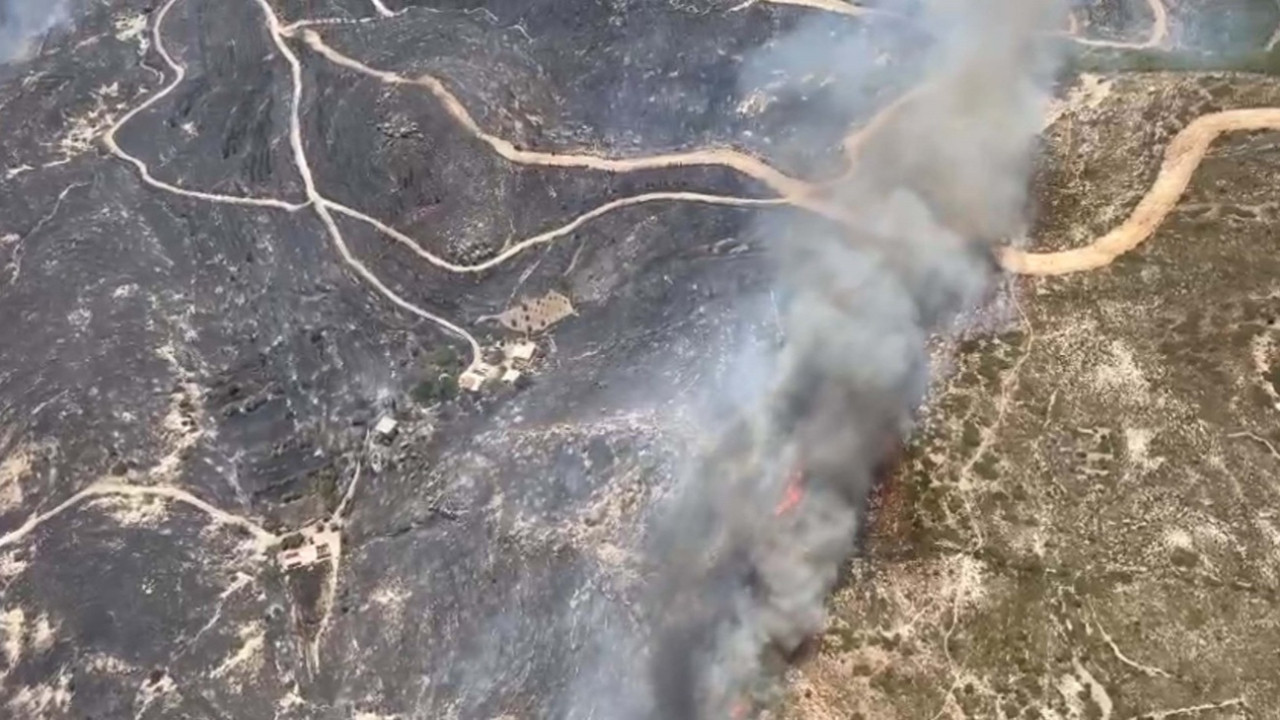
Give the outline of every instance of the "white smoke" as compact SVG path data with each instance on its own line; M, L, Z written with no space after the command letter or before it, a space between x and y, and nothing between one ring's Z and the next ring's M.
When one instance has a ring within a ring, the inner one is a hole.
M776 239L782 283L790 299L783 316L787 341L775 376L758 379L768 387L767 398L725 430L721 443L703 459L667 522L656 532L651 610L656 626L651 645L651 716L663 720L745 717L774 690L775 671L804 640L824 628L824 601L849 555L876 472L906 435L929 382L926 344L931 334L946 330L959 314L980 302L996 276L991 244L1023 230L1030 167L1054 61L1051 33L1062 20L1056 0L954 0L927 4L915 18L935 37L923 89L866 148L858 172L832 192L857 220L851 228L799 222ZM796 63L812 63L812 46L800 43ZM779 509L780 499L802 487L793 506Z
M0 0L0 63L23 59L33 52L35 41L43 34L68 17L68 0Z

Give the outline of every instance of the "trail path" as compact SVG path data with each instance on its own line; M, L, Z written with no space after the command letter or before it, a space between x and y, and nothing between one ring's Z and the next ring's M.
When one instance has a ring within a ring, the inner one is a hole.
M743 207L791 204L846 222L849 218L839 209L816 199L814 185L791 177L749 154L722 148L631 158L611 158L579 153L550 153L518 149L513 143L483 130L453 93L439 79L426 75L413 80L372 68L329 47L303 20L285 26L266 0L256 0L274 44L289 65L292 85L289 134L294 163L303 179L306 201L290 202L274 198L239 197L186 189L155 179L146 163L122 149L115 138L121 127L171 93L185 79L185 68L172 57L165 45L162 31L165 18L177 0L168 0L155 16L152 28L153 44L175 76L168 84L119 119L104 135L104 142L114 155L133 166L146 184L168 193L211 202L278 209L294 212L310 207L316 214L342 260L354 274L397 307L433 323L467 341L471 352L470 370L480 362L481 348L475 337L463 327L404 298L388 286L352 253L332 214L337 213L366 223L406 246L433 265L453 272L472 273L492 269L532 247L556 240L612 210L645 203L678 201ZM678 167L717 166L729 168L760 181L783 197L775 199L744 198L689 192L658 192L610 201L556 228L514 243L494 258L472 265L455 264L424 249L418 242L377 219L328 198L317 188L301 135L299 114L302 100L301 61L284 40L299 33L308 46L332 62L390 83L422 86L437 98L455 121L505 159L518 164L552 167L574 167L619 173Z
M1162 0L1146 0L1153 17L1152 26L1146 39L1141 41L1120 41L1089 38L1078 34L1078 22L1073 14L1069 16L1070 25L1065 35L1074 42L1086 46L1125 49L1146 49L1161 47L1169 37L1169 23L1168 12ZM747 0L731 8L728 12L737 12L761 3L768 4L796 6L854 17L863 17L869 14L891 14L843 0Z
M329 61L392 84L411 84L426 88L458 123L504 158L515 163L560 167L576 167L615 172L707 165L727 166L761 182L780 195L780 199L765 201L684 193L655 193L609 202L563 226L513 245L508 251L488 261L469 266L452 264L424 250L412 238L369 216L344 208L342 212L372 225L435 265L456 272L478 272L495 266L533 245L550 242L612 209L657 200L679 200L743 206L784 203L807 209L841 222L855 222L845 212L820 199L819 188L830 183L814 183L787 176L753 156L732 149L714 149L622 159L574 153L552 153L521 150L508 141L483 130L445 83L429 74L413 79L370 67L333 49L313 30L303 30L303 39L310 48ZM1006 247L999 252L1002 266L1010 272L1032 275L1059 275L1100 268L1147 240L1176 205L1212 141L1227 131L1280 128L1273 118L1278 111L1256 109L1210 114L1191 123L1171 144L1157 180L1127 221L1085 247L1059 252L1038 252ZM867 125L849 134L841 145L849 167L833 184L854 174L860 148L891 122L898 111L926 90L922 86L905 94L880 111ZM1154 18L1151 32L1144 42L1124 42L1076 38L1082 44L1121 48L1151 48L1161 46L1169 36L1168 12L1161 0L1147 0ZM849 15L862 15L866 9L837 0L756 0L733 9L742 9L757 1L799 5Z
M758 3L764 3L805 7L840 14L857 17L863 16L874 11L856 4L842 0L746 0L746 1L730 9L730 13L746 9Z
M166 16L175 4L175 0L169 0L159 10L152 25L152 40L155 48L174 75L172 80L160 90L123 116L104 133L103 142L112 154L133 166L145 183L157 189L182 196L215 203L272 208L293 212L304 208L307 203L291 203L280 199L232 196L185 189L157 179L152 176L146 163L122 149L115 137L121 128L132 119L149 108L168 95L184 80L186 72L184 66L176 62L167 50L162 40L161 30Z
M1204 115L1194 120L1175 136L1165 151L1163 162L1154 183L1127 219L1117 227L1083 247L1054 252L1030 252L1015 248L1004 248L1001 254L1001 263L1008 271L1030 275L1059 275L1101 268L1109 264L1121 255L1132 250L1149 238L1177 204L1212 143L1224 133L1241 131L1280 130L1280 108L1254 108L1223 111Z
M1138 42L1115 41L1082 37L1073 31L1069 33L1073 40L1078 43L1086 46L1125 49L1148 49L1162 47L1169 37L1169 21L1168 12L1162 0L1146 0L1153 17L1152 26L1146 40ZM1074 16L1070 19L1074 28L1076 22Z
M841 177L829 182L810 182L787 175L755 156L729 147L621 158L578 152L550 152L525 149L481 127L465 106L440 78L427 74L412 78L372 67L333 48L315 31L313 21L303 20L285 25L266 0L254 0L263 12L271 38L291 69L290 146L307 195L304 202L224 195L186 189L155 179L145 163L121 149L114 137L124 124L169 94L185 78L185 69L166 51L161 32L163 22L176 0L168 0L157 14L152 30L154 45L174 75L170 83L122 117L103 137L112 153L135 167L145 183L163 191L204 201L296 211L312 207L343 262L353 273L393 304L466 340L472 351L471 368L479 362L481 349L475 337L462 327L403 298L378 278L350 249L335 220L334 213L363 222L402 245L433 266L455 273L477 273L492 269L533 247L555 241L613 210L652 202L685 202L744 207L792 205L846 224L856 221L842 209L823 199L821 189L854 174L859 149L925 88L916 88L884 108L866 125L848 134L841 146L849 167ZM472 264L457 264L426 249L415 239L373 216L325 197L316 185L302 140L299 116L303 92L300 60L285 40L297 37L323 59L388 84L425 88L464 130L511 163L532 166L584 169L615 173L686 167L725 167L758 181L778 195L774 198L733 197L693 192L653 192L609 201L555 228L512 243L492 258ZM1177 135L1168 148L1161 170L1151 189L1124 223L1086 246L1065 251L1038 252L1009 247L1000 250L1001 264L1010 272L1033 275L1058 275L1100 268L1147 240L1177 203L1213 140L1225 132L1280 128L1280 110L1261 108L1228 111L1200 117ZM1169 34L1168 12L1161 0L1148 0L1154 22L1148 38L1140 44L1076 38L1087 45L1147 48L1163 45ZM740 10L756 2L791 4L848 15L863 15L868 9L838 0L752 0L733 9ZM376 16L355 21L370 21L397 15L375 0Z
M514 143L482 129L467 109L440 79L428 74L411 79L392 72L373 68L329 46L315 30L306 29L301 32L303 41L319 55L338 65L378 79L390 85L412 85L424 88L442 104L448 114L471 135L486 144L501 157L516 164L560 168L579 168L614 173L627 173L648 170L716 166L732 169L765 185L792 204L839 221L847 220L848 216L837 207L819 201L813 196L814 186L810 183L791 177L752 155L730 148L715 148L628 158L613 158L590 154L541 152L519 148Z
M189 505L206 514L218 524L238 527L249 532L254 538L257 546L261 551L279 542L279 537L246 518L223 511L188 492L171 486L150 486L100 481L76 493L48 511L31 516L19 527L0 537L0 548L11 546L23 540L43 524L88 500L110 496L157 497Z
M653 192L610 201L578 216L564 225L517 242L493 257L473 264L457 264L432 253L421 246L416 240L373 217L348 207L335 204L329 206L332 210L367 223L404 245L417 255L436 267L452 272L462 274L480 273L496 267L533 247L552 242L573 232L591 220L602 216L614 210L635 205L658 202L683 202L742 207L757 207L778 206L788 203L785 199L755 199L687 192Z

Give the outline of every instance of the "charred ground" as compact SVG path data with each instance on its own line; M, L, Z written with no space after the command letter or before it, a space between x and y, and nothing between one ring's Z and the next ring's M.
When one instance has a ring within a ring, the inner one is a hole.
M465 344L373 295L338 257L314 214L212 204L156 191L101 147L101 132L170 77L147 37L155 3L89 5L44 38L33 57L0 70L3 170L0 187L0 664L6 710L27 717L557 717L601 639L590 628L636 624L640 533L688 447L705 439L711 413L689 414L690 401L735 386L730 362L746 344L776 342L766 214L796 212L662 204L621 209L489 272L463 276L442 272L349 218L338 220L354 253L402 296L497 341L502 329L484 321L520 296L564 291L579 312L542 338L531 383L415 401L413 388L462 368ZM878 516L866 557L856 563L821 649L794 674L792 712L800 717L1034 717L1119 717L1203 705L1203 717L1268 717L1280 703L1274 661L1277 552L1274 518L1275 314L1273 138L1265 133L1220 142L1180 207L1146 247L1096 274L1012 283L991 334L960 344L905 468ZM808 67L791 67L778 88L742 86L744 57L768 65L756 48L812 20L812 9L758 4L496 2L404 8L400 16L317 27L331 45L381 70L444 75L482 126L527 148L637 154L732 143L805 178L835 171L828 149L911 78L907 48L880 47L893 72L833 82L866 84L866 104L849 106ZM613 198L659 188L756 195L758 185L724 169L669 169L622 175L510 164L461 131L427 94L341 69L292 40L304 68L302 126L316 181L329 197L387 221L448 258L474 261ZM288 151L289 75L254 3L182 0L165 23L165 43L189 76L166 100L124 127L117 138L161 179L192 189L302 201L303 184ZM1116 223L1146 189L1167 139L1190 119L1216 109L1277 104L1274 81L1255 75L1100 75L1047 133L1036 238L1050 247L1078 245ZM327 522L358 474L338 561L286 571L253 531L156 495L95 495L28 528L25 523L100 482L176 487L281 539ZM1142 39L1145 3L1122 11L1108 1L1087 13L1096 37ZM371 3L275 2L283 19L376 17ZM390 446L369 441L372 422L391 413L402 425ZM860 19L829 17L839 33L867 33ZM1219 41L1225 30L1180 37L1190 48ZM1186 2L1174 16L1190 28L1199 4ZM1269 1L1244 9L1270 18Z

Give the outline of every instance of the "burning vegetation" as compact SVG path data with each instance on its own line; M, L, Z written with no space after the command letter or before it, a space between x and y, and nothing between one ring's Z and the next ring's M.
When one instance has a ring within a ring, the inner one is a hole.
M1040 114L1052 68L1047 32L1060 18L1051 0L969 0L929 10L922 19L938 37L929 85L866 150L860 170L831 191L858 221L852 225L797 225L787 228L777 247L782 288L789 299L780 316L787 341L774 372L762 378L763 400L742 413L698 463L666 519L654 532L655 573L650 591L650 716L664 720L750 717L773 700L780 670L824 624L824 602L859 535L873 487L891 473L929 384L928 338L951 328L958 316L987 297L997 273L988 239L1016 236L1024 225L1025 191Z

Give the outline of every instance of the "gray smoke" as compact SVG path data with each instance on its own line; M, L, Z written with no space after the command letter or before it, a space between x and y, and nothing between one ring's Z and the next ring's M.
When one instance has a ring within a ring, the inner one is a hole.
M804 641L824 628L824 601L853 547L874 478L909 432L929 382L927 338L950 327L960 313L980 303L997 275L991 245L1023 230L1029 171L1054 58L1049 34L1062 20L1055 0L952 0L928 4L915 19L935 38L924 92L868 145L858 173L831 194L858 219L853 227L794 222L776 237L783 289L789 297L783 316L787 342L761 403L739 417L704 458L655 536L655 574L649 608L656 619L650 654L651 716L665 720L748 717L775 692L777 672Z
M68 3L64 0L0 0L0 64L25 57L34 49L33 45L41 35L66 18Z

